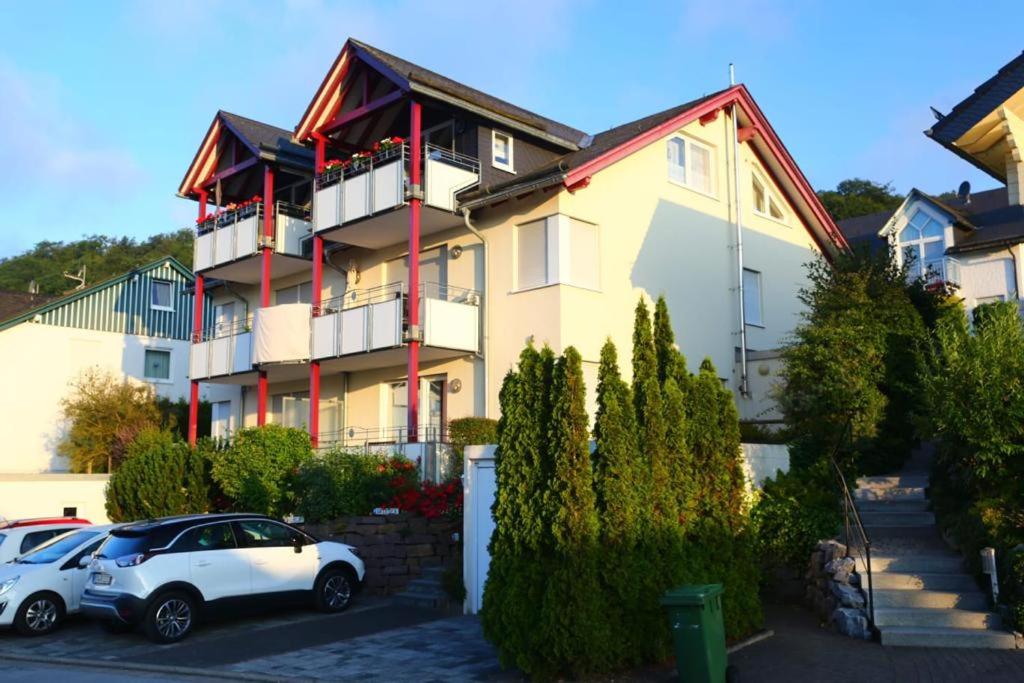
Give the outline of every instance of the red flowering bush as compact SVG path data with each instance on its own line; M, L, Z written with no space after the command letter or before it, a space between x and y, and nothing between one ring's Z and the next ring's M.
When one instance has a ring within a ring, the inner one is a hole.
M384 507L396 507L402 511L421 515L429 519L437 518L442 516L455 517L461 515L463 506L463 491L461 479L457 478L440 484L425 482L421 484L415 481L411 487L403 477L399 476L392 480L392 484L396 489L396 494Z

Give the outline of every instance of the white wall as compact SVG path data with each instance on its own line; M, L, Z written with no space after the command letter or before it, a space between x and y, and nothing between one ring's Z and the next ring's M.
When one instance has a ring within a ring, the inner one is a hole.
M779 471L785 473L789 471L790 462L788 446L779 444L751 444L743 443L742 448L742 465L747 483L748 491L752 488L761 489L766 479L774 478Z
M105 491L110 475L52 474L0 474L0 518L10 519L57 516L62 515L65 508L74 507L78 516L97 524L109 523L105 508Z
M96 367L141 380L144 373L144 353L147 348L164 349L171 351L170 381L148 381L160 396L176 399L188 396L188 341L101 332L27 322L0 332L0 358L4 358L3 389L0 393L0 430L5 436L5 446L0 452L0 473L26 473L68 470L67 462L57 454L56 448L64 433L60 401L70 393L70 384L87 368ZM229 396L237 392L237 388L231 386ZM205 398L216 398L208 391Z

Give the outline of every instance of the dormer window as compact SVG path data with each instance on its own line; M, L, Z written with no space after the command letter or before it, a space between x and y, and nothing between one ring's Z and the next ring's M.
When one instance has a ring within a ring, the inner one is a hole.
M711 148L688 138L680 136L674 136L668 140L667 147L668 171L669 180L674 183L682 185L707 195L714 195L713 178L713 153Z
M945 249L944 238L944 226L922 210L918 209L897 236L898 251L902 265L908 266L908 275L913 278L927 276L930 270L941 275L943 271L943 262Z
M492 129L492 165L496 168L510 173L514 173L514 152L513 147L514 139L509 135Z
M782 208L781 201L776 198L770 190L766 182L761 178L757 172L752 172L752 179L753 206L755 213L779 221L784 220L785 215Z

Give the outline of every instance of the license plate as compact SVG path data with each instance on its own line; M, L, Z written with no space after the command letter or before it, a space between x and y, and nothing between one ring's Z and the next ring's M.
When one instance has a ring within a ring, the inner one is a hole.
M110 585L112 582L112 576L108 574L102 573L97 573L93 575L93 583L96 585Z

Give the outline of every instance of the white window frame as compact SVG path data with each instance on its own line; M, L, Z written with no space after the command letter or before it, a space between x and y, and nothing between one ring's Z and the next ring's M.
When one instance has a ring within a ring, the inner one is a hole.
M588 291L602 293L602 231L598 224L559 213L521 223L514 226L513 235L513 285L510 293L524 292L559 285L569 286ZM519 281L519 261L520 257L519 240L520 228L541 222L544 223L546 248L545 281L539 284L521 285ZM586 224L595 230L597 242L597 262L595 266L597 273L597 288L571 281L572 263L572 221Z
M717 200L717 155L715 146L682 134L674 134L666 142L666 150L667 178L669 182L675 185L686 188L699 194ZM692 173L691 160L695 157L690 151L693 146L708 152L708 167L709 190L699 187L692 182ZM668 151L672 142L680 139L684 146L684 154L683 177L682 181L673 176L673 167L669 158Z
M763 272L752 268L743 267L744 291L743 303L744 307L744 321L746 326L764 329L766 327L765 322L764 297ZM752 321L750 317L750 312L746 304L747 300L747 292L746 277L747 273L756 275L757 289L758 321Z
M172 281L163 279L154 278L150 280L150 290L149 294L150 300L150 309L155 310L174 312L175 310L173 297L174 289ZM168 290L168 296L169 306L164 306L154 303L154 290L157 285L166 285Z
M777 197L773 187L766 177L759 169L754 168L751 172L751 205L753 213L760 217L785 225L788 213L785 204ZM754 191L753 184L756 182L761 186L765 197L765 205L766 210L762 211L757 206L754 197ZM774 205L778 210L782 217L776 217L771 214L771 207Z
M312 280L308 281L300 282L293 285L281 287L274 290L274 299L275 305L281 305L278 301L279 294L284 291L294 290L300 295L303 287L308 285L310 290L310 303L313 298L313 293ZM306 303L300 301L297 303Z
M159 384L174 384L174 356L173 349L167 347L155 346L145 346L143 349L142 377L145 382ZM147 375L147 369L146 356L148 352L161 352L167 354L168 362L168 377L164 378L152 377Z
M923 277L927 278L928 273L927 268L928 261L923 257L927 244L942 243L942 252L941 260L945 262L946 241L945 237L948 221L919 205L914 207L914 211L907 216L907 220L897 229L893 231L893 238L899 266L904 267L904 248L913 246L917 252L917 259L914 265L916 272L907 272L911 278ZM941 235L927 238L923 237L923 231L914 226L919 232L919 236L912 240L901 241L901 235L910 225L917 216L919 212L929 220L924 223L926 227L929 221L933 221L941 227ZM945 273L939 272L940 278Z
M508 133L494 129L492 129L492 143L491 150L492 166L497 169L510 173L515 174L514 165L514 137ZM499 162L496 157L494 152L498 136L500 136L506 140L508 144L508 159L507 163Z

